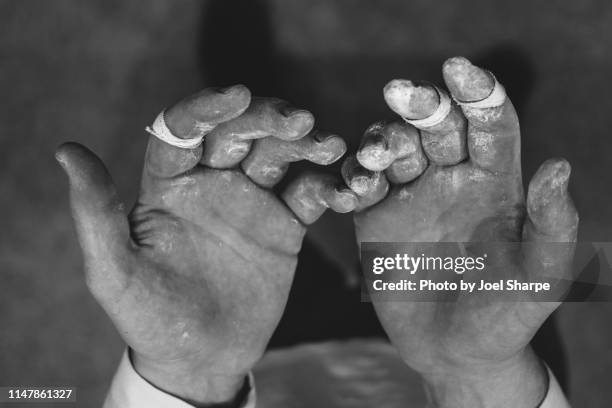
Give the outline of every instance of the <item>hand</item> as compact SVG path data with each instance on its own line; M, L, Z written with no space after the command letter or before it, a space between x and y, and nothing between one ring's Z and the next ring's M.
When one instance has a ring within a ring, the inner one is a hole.
M56 156L69 177L72 210L85 260L87 284L132 350L135 368L153 384L186 400L204 403L227 401L233 397L243 384L245 376L261 356L284 310L306 225L313 222L329 207L341 212L351 211L356 204L356 196L349 190L338 190L334 177L312 173L300 175L279 197L270 189L282 179L290 162L304 159L326 166L344 155L346 147L343 140L334 135L311 131L315 121L309 111L294 109L283 101L267 98L253 98L243 85L219 90L207 89L180 102L165 112L168 128L179 138L197 138L206 128L215 127L207 136L204 148L180 149L150 136L138 201L127 217L104 164L90 151L76 143L67 143L58 149Z
M418 130L403 122L375 124L367 130L356 158L348 158L343 167L344 180L361 197L355 223L358 242L532 242L531 250L514 259L504 259L505 267L514 269L518 275L539 273L538 268L548 268L548 273L560 277L571 266L572 252L554 253L548 242L575 242L578 216L567 191L570 167L563 159L550 159L541 166L531 181L525 202L521 176L519 123L511 102L507 99L501 107L483 108L452 105L450 113L441 123ZM529 347L529 341L558 303L500 302L487 296L475 297L464 296L456 302L375 302L374 306L384 328L408 365L423 374L435 406L516 406L536 407L546 388L546 373ZM402 117L413 120L427 118L439 107L439 92L431 85L396 79L385 87L384 95L388 105ZM443 66L444 79L453 97L462 102L480 101L491 95L495 82L491 74L474 66L464 58L451 58Z

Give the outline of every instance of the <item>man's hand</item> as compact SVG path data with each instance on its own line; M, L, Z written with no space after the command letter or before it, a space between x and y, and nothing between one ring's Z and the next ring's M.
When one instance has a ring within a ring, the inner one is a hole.
M540 268L547 268L547 272L561 278L571 265L572 251L557 253L549 242L575 242L578 216L567 191L570 167L565 160L552 159L543 164L531 181L525 202L521 176L519 123L511 102L507 98L501 106L484 108L452 104L450 112L440 123L417 129L403 122L375 124L367 130L356 158L348 158L343 167L344 180L360 197L359 210L354 216L358 242L531 242L530 250L513 259L507 259L505 267L515 269L517 276L538 274ZM441 407L506 407L535 407L543 397L546 387L546 372L529 347L529 341L558 303L500 302L485 296L476 298L465 296L454 302L374 302L376 311L391 340L407 363L424 376L432 403ZM429 118L441 103L439 91L431 85L395 79L385 87L384 96L391 109L408 120ZM492 93L495 81L491 74L474 66L464 58L451 58L443 66L444 79L454 99L463 102L481 101Z
M306 225L313 222L329 207L341 212L351 211L356 206L356 196L350 190L338 188L337 180L327 175L304 174L287 187L280 198L270 189L282 179L290 162L305 159L325 166L337 160L345 153L345 143L337 136L312 131L314 119L308 111L295 109L282 101L269 98L253 98L243 85L219 90L207 89L180 102L165 112L167 127L178 137L188 139L200 136L208 129L215 127L206 137L205 146L192 149L177 148L150 136L138 200L128 217L104 165L91 151L75 143L62 144L55 155L69 176L71 205L85 262L87 283L92 293L108 314L131 349L136 370L155 385L188 401L199 403L217 403L231 400L243 384L246 375L261 356L284 310Z

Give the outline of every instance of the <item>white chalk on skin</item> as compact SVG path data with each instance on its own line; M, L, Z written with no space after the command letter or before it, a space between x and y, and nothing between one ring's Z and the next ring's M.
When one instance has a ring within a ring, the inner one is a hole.
M464 107L480 109L495 108L503 105L506 99L506 95L505 88L499 82L492 73L488 73L492 76L495 84L490 94L485 98L481 100L468 102L462 101L455 99L456 103Z
M425 118L421 119L411 119L403 118L406 122L418 128L425 128L434 126L440 123L447 117L451 110L451 101L447 94L439 89L440 88L435 87L436 91L439 96L439 104L435 111L429 116Z
M208 124L198 123L197 128L200 134L198 137L189 139L184 139L176 137L168 127L165 120L165 109L156 118L151 126L147 126L145 129L148 133L156 137L166 143L179 148L186 149L193 149L198 147L202 142L206 134L208 134L216 125Z

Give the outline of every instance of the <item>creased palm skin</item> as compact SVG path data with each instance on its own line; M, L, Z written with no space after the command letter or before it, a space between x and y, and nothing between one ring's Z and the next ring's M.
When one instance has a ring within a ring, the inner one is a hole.
M525 209L520 172L502 175L476 168L468 162L456 166L442 167L432 165L416 181L404 186L394 186L385 200L355 215L356 234L360 242L519 242L525 214ZM516 314L507 310L509 305L495 302L476 304L469 298L463 298L458 303L446 302L435 303L377 302L375 306L381 322L409 365L423 372L435 370L441 358L445 364L455 365L470 360L502 359L513 356L526 343L537 326L526 325L522 313ZM515 328L516 336L497 328ZM488 333L481 336L476 333Z
M206 366L209 371L217 375L245 374L260 357L284 310L305 228L286 207L272 193L257 186L239 171L209 169L199 166L188 173L144 188L129 218L133 243L124 264L125 279L108 297L108 291L92 289L108 311L128 344L139 353L152 359L193 361Z

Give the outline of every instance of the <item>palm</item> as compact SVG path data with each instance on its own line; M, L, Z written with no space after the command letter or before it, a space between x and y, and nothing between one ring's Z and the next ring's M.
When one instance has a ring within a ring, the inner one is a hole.
M403 187L394 187L387 198L377 205L357 214L354 219L359 242L487 242L516 242L520 240L524 211L523 195L520 174L498 175L476 168L468 162L452 167L431 166L415 182ZM402 354L410 361L413 367L427 369L421 365L435 360L431 354L445 350L464 357L481 358L510 356L527 342L531 327L525 331L524 311L516 306L517 313L508 313L508 305L485 295L474 298L461 298L456 302L376 302L375 306L382 323ZM516 335L498 331L499 327L516 328ZM495 336L479 336L474 333L500 333ZM397 321L410 322L410 325L398 325Z
M239 171L208 169L199 166L187 175L143 187L141 198L130 216L132 237L140 248L130 260L136 267L119 298L132 305L127 313L120 307L121 312L112 318L135 350L149 356L165 355L169 359L199 356L213 368L220 363L242 365L234 368L239 372L259 358L280 318L287 298L301 242L305 229L283 204L270 192L258 187ZM151 294L134 307L132 299L140 293Z
M524 215L523 191L520 170L509 174L497 174L477 168L470 163L463 163L459 165L447 167L431 166L414 182L407 185L394 187L387 198L377 205L356 215L355 220L356 230L359 241L416 242L458 242L481 241L493 239L499 241L519 241Z

